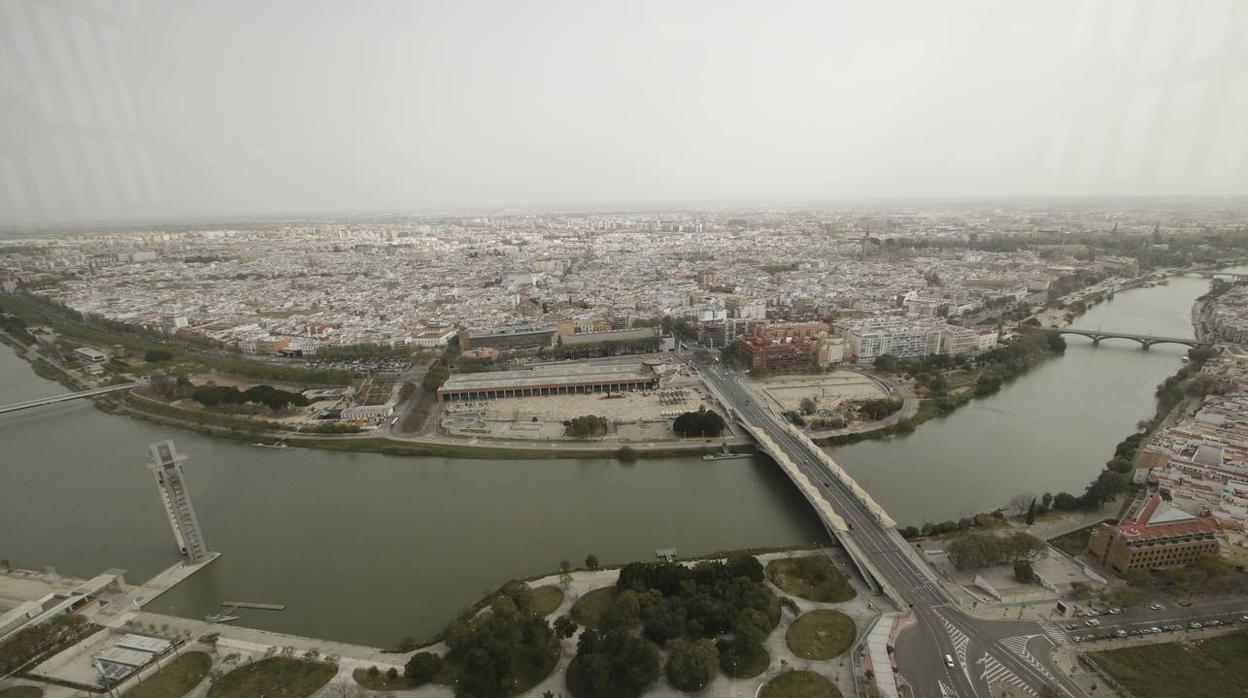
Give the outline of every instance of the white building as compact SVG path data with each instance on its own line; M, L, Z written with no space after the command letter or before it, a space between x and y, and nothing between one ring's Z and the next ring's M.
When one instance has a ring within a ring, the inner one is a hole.
M423 330L407 337L404 343L411 346L418 346L424 348L433 348L444 347L448 344L450 340L456 336L456 332L454 328L447 328L443 329L431 329Z
M942 333L945 323L919 318L869 318L847 321L838 325L849 348L848 352L859 365L873 363L879 356L887 354L900 358L916 358L940 352Z

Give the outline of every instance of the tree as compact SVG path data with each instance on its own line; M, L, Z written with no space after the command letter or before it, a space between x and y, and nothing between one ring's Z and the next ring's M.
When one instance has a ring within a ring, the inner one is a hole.
M597 556L593 554L589 554L585 560L585 566L588 570L593 571L598 570L599 566L599 561Z
M443 385L450 375L449 370L444 366L438 365L429 369L422 379L421 386L426 393L434 393Z
M146 352L144 356L145 362L152 363L163 362L172 360L174 356L173 352L162 349L154 349Z
M817 403L812 397L804 397L801 399L800 406L801 412L806 415L813 415L817 409Z
M693 436L712 437L719 436L726 427L724 420L716 411L708 410L701 405L697 411L685 412L675 419L673 425L673 431L683 436Z
M668 659L665 668L665 674L670 684L676 689L691 692L700 690L705 687L718 671L719 656L714 643L710 640L690 641L677 639L667 643Z
M1048 546L1046 542L1025 532L1016 532L1006 538L1004 552L1008 559L1013 562L1024 561L1030 562L1042 558L1047 554Z
M951 562L960 570L983 568L995 564L1000 558L1000 541L994 536L983 534L973 534L954 540L946 549Z
M1028 506L1025 518L1025 523L1029 526L1034 524L1036 516L1036 501L1033 497Z
M577 655L568 666L566 681L574 698L631 698L638 696L658 678L660 671L659 651L650 642L621 631L601 632L586 628L579 637Z
M877 371L888 373L892 373L896 372L899 365L899 362L896 356L889 354L882 354L875 359L874 366Z
M601 416L585 415L564 422L567 435L579 438L596 437L605 436L609 429L607 418Z
M1053 497L1053 508L1060 511L1073 511L1078 505L1078 499L1072 494L1065 492L1061 492Z
M981 397L990 395L1000 390L1002 383L1001 377L991 373L986 373L978 377L975 388L975 395Z
M420 652L413 655L405 665L403 674L419 684L426 683L433 680L443 669L443 661L440 656L429 652Z
M1030 562L1023 560L1019 560L1014 563L1014 579L1021 584L1030 584L1034 582L1035 578L1035 573Z
M577 623L568 615L564 615L559 617L555 620L553 625L556 636L563 640L571 637L575 634L579 627Z

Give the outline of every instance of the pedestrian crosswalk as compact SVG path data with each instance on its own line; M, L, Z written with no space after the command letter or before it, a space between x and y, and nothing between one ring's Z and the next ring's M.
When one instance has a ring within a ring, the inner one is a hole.
M1036 636L1029 635L1027 636L1018 636L1003 639L999 642L1017 656L1024 657L1028 655L1027 645L1031 638Z
M985 653L976 663L982 667L980 678L989 686L1002 683L1010 685L1030 695L1035 696L1035 692L1024 682L1020 679L1010 670L989 654Z
M1027 646L1031 639L1040 636L1036 635L1023 635L1004 639L999 642L1010 651L1024 661L1038 673L1051 681L1055 679L1045 666L1030 653Z
M947 620L942 617L941 619L952 642L958 662L959 666L966 667L967 665L966 655L969 644L969 637Z
M1070 643L1069 636L1062 629L1052 622L1043 620L1038 623L1046 637L1056 646L1064 645Z

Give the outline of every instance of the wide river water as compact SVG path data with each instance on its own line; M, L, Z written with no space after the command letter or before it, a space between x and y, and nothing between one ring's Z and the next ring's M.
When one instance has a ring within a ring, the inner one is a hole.
M112 566L128 569L131 581L141 581L178 560L154 482L144 463L147 443L173 437L185 455L189 488L209 546L223 557L148 606L148 610L202 618L225 599L286 604L284 612L241 611L243 625L384 647L404 636L428 637L484 592L509 578L544 573L594 552L605 562L653 559L656 548L675 547L682 556L737 548L815 543L825 534L792 485L764 458L704 462L699 458L643 460L627 465L614 460L469 460L259 448L100 412L83 400L0 416L0 557L17 566L90 576ZM1183 347L1161 345L1145 352L1134 342L1108 340L1098 347L1072 336L1066 356L1048 361L992 395L905 436L836 448L833 455L904 525L947 519L999 506L1021 492L1081 491L1138 421L1153 414L1153 387L1179 368ZM1075 326L1191 337L1190 303L1209 287L1205 280L1178 277L1165 286L1129 291L1089 311ZM65 391L59 384L37 377L8 347L0 344L0 405Z

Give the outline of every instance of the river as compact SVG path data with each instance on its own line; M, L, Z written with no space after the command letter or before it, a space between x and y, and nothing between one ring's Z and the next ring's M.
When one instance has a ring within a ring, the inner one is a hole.
M1155 386L1178 369L1187 346L1158 344L1147 351L1131 340L1106 340L1096 347L1089 339L1068 335L1065 355L1043 362L987 399L975 400L948 416L924 423L913 434L834 448L830 452L900 523L913 524L958 518L1006 504L1016 495L1066 491L1078 495L1113 455L1115 445L1134 431L1137 421L1153 416ZM1179 337L1193 337L1189 313L1194 299L1209 289L1208 280L1180 277L1170 279L1168 285L1124 291L1075 319L1071 327Z
M682 556L743 547L810 544L823 538L818 522L779 471L763 458L705 462L697 458L659 459L626 464L613 460L466 460L258 448L100 412L83 400L0 416L0 557L19 567L55 566L60 572L88 576L110 567L126 568L132 580L143 580L178 559L152 477L144 465L146 444L172 436L188 458L187 481L209 546L224 556L147 608L196 618L216 610L224 599L287 604L286 612L241 611L243 625L384 647L404 636L429 637L490 587L507 579L549 572L564 558L578 563L592 552L605 562L652 559L656 548L676 547ZM1094 349L1086 339L1069 338L1067 355L1044 363L991 396L905 436L835 448L834 455L903 525L950 518L998 506L1020 492L1081 491L1139 419L1151 416L1153 386L1177 369L1184 347L1157 346L1145 353L1134 342L1108 341ZM1190 336L1190 303L1209 286L1205 280L1180 278L1165 286L1126 292L1086 313L1075 326ZM65 391L62 386L38 377L7 347L0 347L0 405Z

